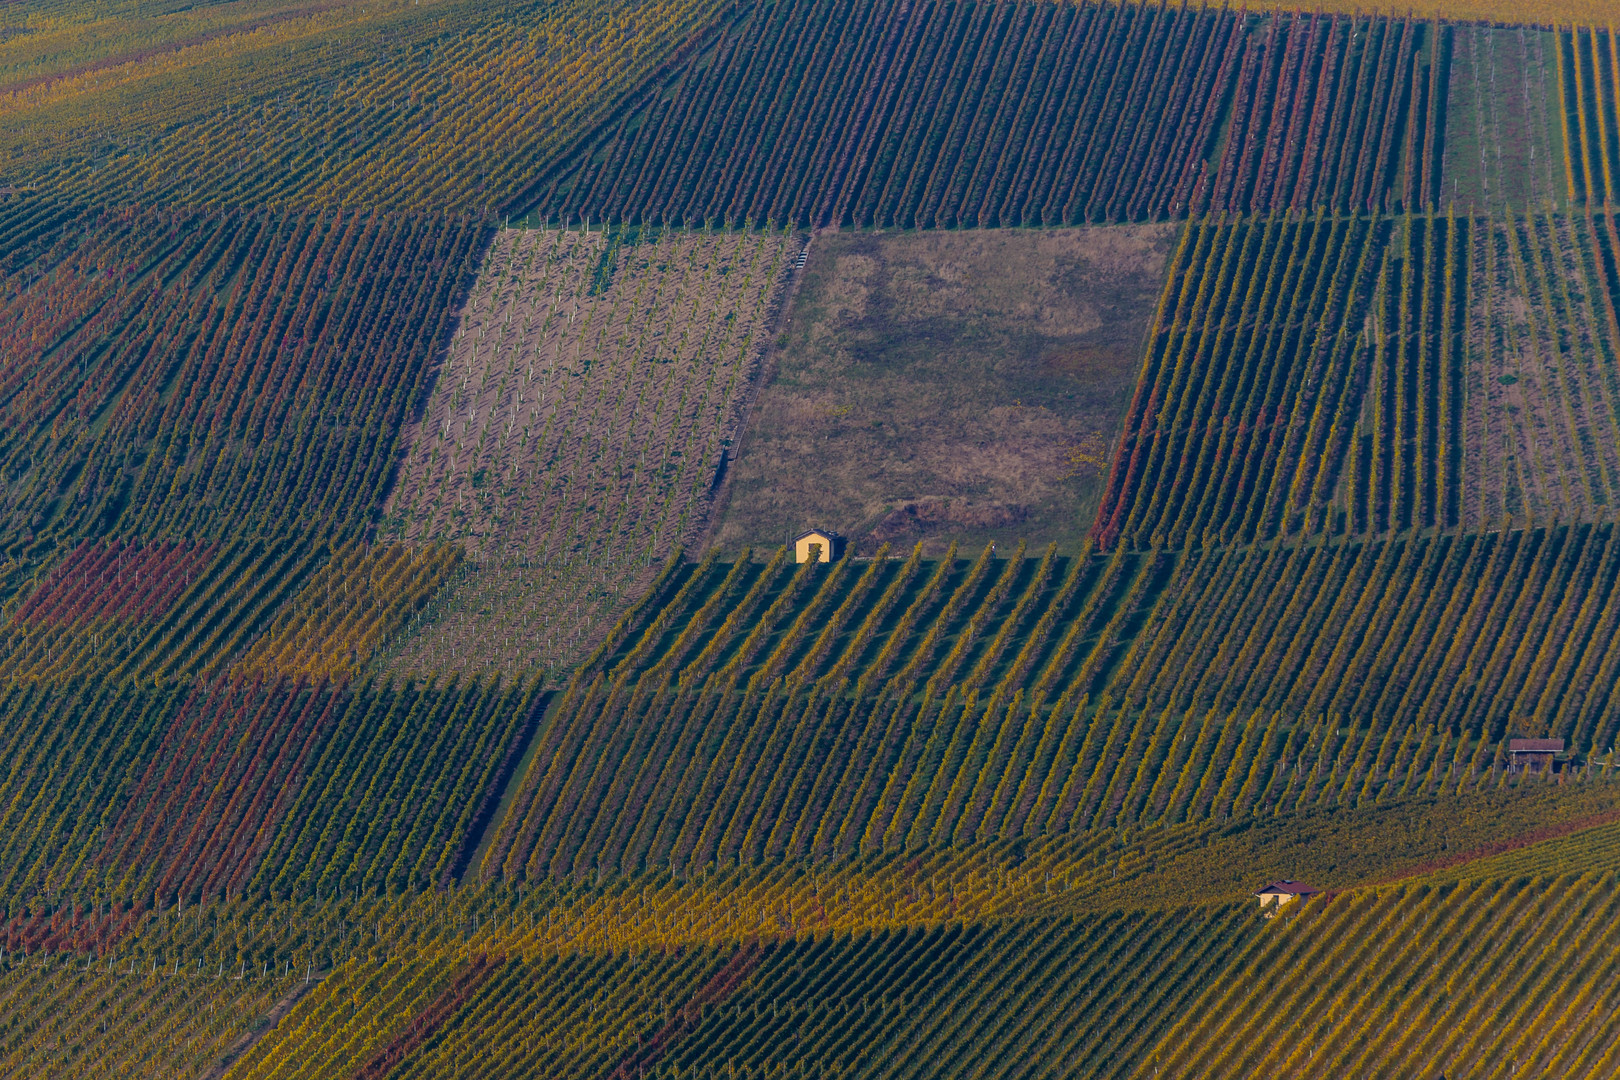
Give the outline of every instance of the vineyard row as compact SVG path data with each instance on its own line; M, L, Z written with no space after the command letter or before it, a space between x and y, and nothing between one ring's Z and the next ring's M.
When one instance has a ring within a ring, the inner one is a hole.
M133 80L103 74L101 90L77 80L52 81L14 96L0 120L0 165L12 184L91 206L150 204L475 213L482 220L520 198L551 163L607 118L625 95L688 45L717 15L713 0L673 0L624 8L589 0L553 4L522 0L493 4L461 0L424 5L381 1L364 8L301 8L252 32L228 36L199 57L197 49L158 50L142 57Z
M457 875L520 747L530 718L533 688L492 682L337 688L280 681L224 682L150 692L101 680L73 691L26 687L4 693L6 775L0 781L4 843L0 892L13 906L30 897L65 894L130 906L126 920L153 906L220 895L270 897L329 895L345 888L392 892L441 884ZM99 937L117 936L123 923L98 924Z
M680 63L539 198L539 208L552 216L641 223L765 223L870 227L983 227L1153 220L1213 210L1327 206L1359 210L1434 203L1444 112L1443 28L1378 19L1289 15L1258 19L1205 5L926 3L820 0L808 4L760 4L730 24L715 43Z
M1500 528L1506 522L1608 520L1620 495L1620 320L1615 313L1617 232L1612 217L1533 215L1502 220L1419 214L1382 218L1329 218L1321 214L1208 219L1191 226L1177 251L1148 339L1144 364L1092 534L1101 545L1184 547L1312 535L1385 534L1415 527Z
M1620 609L1612 528L1581 526L1546 532L1293 549L1206 549L1198 554L992 560L838 562L827 568L707 560L620 634L621 656L582 669L547 714L532 764L483 861L482 874L519 880L670 867L944 847L1121 825L1245 816L1313 806L1352 806L1507 781L1501 739L1522 733L1564 733L1580 748L1603 747L1614 737L1617 705L1604 690L1613 658L1606 621Z

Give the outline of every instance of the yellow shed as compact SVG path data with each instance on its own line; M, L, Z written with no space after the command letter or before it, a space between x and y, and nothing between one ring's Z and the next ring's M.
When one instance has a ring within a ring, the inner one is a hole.
M1317 894L1319 890L1296 880L1284 880L1272 882L1253 894L1258 898L1262 908L1273 908L1279 910L1297 898L1307 898Z
M796 562L801 563L813 561L830 562L842 557L845 539L838 534L827 530L811 529L794 538L793 543Z

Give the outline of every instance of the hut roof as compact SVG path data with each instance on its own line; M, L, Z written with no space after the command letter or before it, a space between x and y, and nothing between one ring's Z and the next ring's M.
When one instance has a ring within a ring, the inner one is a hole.
M1263 887L1254 894L1258 896L1277 896L1281 895L1296 896L1308 896L1317 894L1320 890L1295 880L1282 880L1273 882Z
M1510 753L1545 753L1558 754L1564 751L1565 743L1564 739L1545 739L1517 738L1510 740L1509 747Z

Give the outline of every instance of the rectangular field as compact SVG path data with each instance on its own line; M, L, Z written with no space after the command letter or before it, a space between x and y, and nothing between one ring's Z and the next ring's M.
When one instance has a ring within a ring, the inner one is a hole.
M824 233L817 237L782 335L772 383L763 388L737 463L717 541L727 549L776 544L811 525L844 531L863 555L885 542L923 542L937 553L953 538L972 548L994 541L1054 542L1072 551L1097 503L1108 448L1117 432L1175 228L1157 225L1048 230L997 230L920 233Z
M469 301L423 418L405 433L409 448L379 532L407 543L441 541L463 544L470 560L421 629L391 652L389 664L402 669L488 670L492 665L527 667L564 659L592 639L595 627L640 591L672 550L691 541L704 524L724 456L738 433L743 398L754 374L794 240L785 233L727 231L574 231L506 230L497 237Z

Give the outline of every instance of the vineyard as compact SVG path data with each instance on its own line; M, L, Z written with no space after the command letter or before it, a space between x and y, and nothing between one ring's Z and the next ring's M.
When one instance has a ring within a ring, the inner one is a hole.
M1616 881L1609 874L1367 891L1315 904L1255 937L1246 956L1229 968L1230 982L1207 990L1146 1057L1165 1076L1246 1076L1305 1061L1333 1075L1474 1073L1515 1063L1526 1072L1543 1075L1601 1076L1612 1066L1613 957L1586 944L1612 915ZM1275 970L1316 970L1321 976L1297 986L1264 977Z
M1613 26L1606 29L1577 28L1559 35L1558 46L1559 100L1564 126L1564 168L1571 202L1585 203L1589 208L1610 207L1620 202L1620 77L1615 66L1619 51Z
M1288 715L1353 717L1398 741L1404 728L1483 733L1489 742L1510 735L1554 735L1584 748L1605 750L1613 744L1620 704L1613 699L1610 621L1615 611L1612 526L1572 526L1474 536L1415 538L1402 541L1273 549L1207 549L1185 562L1108 685L1115 698L1141 707L1281 709Z
M25 687L5 694L9 772L1 786L6 807L4 895L21 900L68 895L126 906L125 926L151 906L217 896L329 896L342 889L393 890L420 888L451 877L470 853L471 834L513 761L532 711L532 688L489 682L341 687L279 679L267 682L221 681L186 690L141 691L128 683L78 691ZM79 813L86 804L105 808L102 816Z
M10 182L85 205L147 204L487 212L519 200L551 161L600 122L615 104L713 17L715 5L703 2L645 3L617 10L586 0L560 5L519 1L494 7L470 0L419 3L379 0L364 7L313 4L179 50L110 41L111 53L76 76L0 87L0 168Z
M398 544L380 550L353 544L348 549L334 552L333 557L280 612L267 633L257 639L231 673L236 678L288 676L311 681L352 677L389 636L406 630L460 561L460 550L440 544L416 552Z
M1149 336L1148 351L1093 535L1100 544L1180 547L1288 537L1395 532L1414 527L1500 528L1504 523L1611 519L1620 400L1614 369L1620 331L1616 318L1615 223L1610 217L1535 215L1502 219L1427 214L1341 219L1320 214L1207 219L1191 228L1179 248Z
M123 535L224 539L250 525L255 536L350 532L376 508L389 473L400 423L421 390L431 355L444 334L484 231L469 221L357 214L163 210L68 214L49 201L9 200L0 215L7 341L0 366L0 397L8 419L0 439L0 460L10 481L0 504L0 539L13 560L32 558L57 543L111 530Z
M1123 4L910 4L821 0L761 5L735 21L715 43L672 69L645 101L539 198L549 214L638 223L742 222L917 228L984 227L1154 220L1225 209L1328 205L1334 209L1433 203L1445 63L1435 63L1435 27L1365 18L1279 16L1258 27L1224 7ZM1222 109L1235 98L1234 118L1222 142Z
M1616 608L1611 528L1577 527L1485 538L1279 549L1211 549L1178 562L1160 555L993 560L872 560L866 569L705 560L625 637L626 650L580 671L551 709L515 803L483 858L482 875L522 879L810 857L819 858L1338 806L1349 808L1506 782L1505 736L1556 734L1593 751L1611 746L1617 729L1608 620Z
M0 13L0 1075L67 1078L777 1080L813 1077L1611 1076L1616 1064L1614 916L1620 785L1620 38L1601 0L1387 6L1015 0L361 0L111 3L17 0ZM837 559L797 563L790 536L835 531ZM1254 899L1265 882L1308 883L1305 898L1263 913Z

